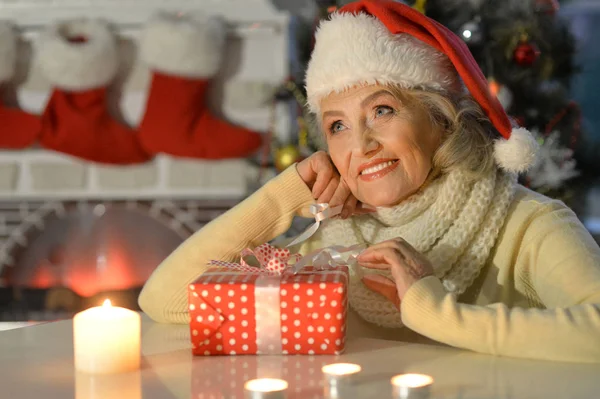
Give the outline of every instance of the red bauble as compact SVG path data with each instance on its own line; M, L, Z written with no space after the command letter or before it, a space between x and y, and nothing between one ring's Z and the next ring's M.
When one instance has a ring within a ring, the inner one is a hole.
M521 42L516 48L514 52L514 59L517 64L523 66L529 66L533 65L540 55L540 51L537 46L533 43L529 42Z
M557 11L558 11L560 6L558 0L536 0L535 3L536 11L546 14L551 15L555 15Z

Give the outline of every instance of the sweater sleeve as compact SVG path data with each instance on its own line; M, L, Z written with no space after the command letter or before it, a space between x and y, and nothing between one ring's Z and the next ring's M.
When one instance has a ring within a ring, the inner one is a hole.
M536 297L544 304L545 308L511 308L505 304L498 303L487 306L477 306L458 303L455 296L446 292L440 280L435 277L428 277L416 283L406 294L401 305L403 322L410 328L433 339L453 346L490 354L536 359L595 363L600 361L600 249L570 209L563 206L551 205L544 207L544 211L534 217L523 234L515 259L515 276L522 280L529 295Z
M229 211L212 221L185 241L158 266L144 286L139 298L139 304L142 310L155 321L171 323L188 323L187 298L187 287L207 269L207 262L214 260L234 261L245 247L253 247L269 241L286 231L291 225L293 217L314 202L310 191L301 179L293 165Z

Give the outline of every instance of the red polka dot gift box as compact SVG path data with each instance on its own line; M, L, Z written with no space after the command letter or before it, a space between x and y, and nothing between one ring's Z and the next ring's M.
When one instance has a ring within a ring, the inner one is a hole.
M239 264L212 263L219 268L210 269L189 286L189 311L192 346L194 355L295 354L340 354L345 346L346 319L348 302L347 293L349 276L347 266L333 266L325 268L305 267L296 274L287 265L289 251L269 248L279 252L278 260L285 265L273 264L269 267L252 267L244 262ZM274 260L271 254L260 255L261 246L256 249L256 257L263 266Z

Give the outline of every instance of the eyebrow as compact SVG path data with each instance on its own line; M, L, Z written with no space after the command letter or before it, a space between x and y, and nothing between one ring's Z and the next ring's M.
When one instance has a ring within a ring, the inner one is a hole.
M331 111L325 111L322 116L324 118L328 116L334 116L341 117L345 115L342 111L333 110Z
M381 96L386 95L391 96L391 95L388 90L382 89L372 94L371 94L361 101L361 102L360 106L363 107L375 100L377 98ZM329 111L325 111L322 116L324 118L330 116L336 116L340 117L346 115L341 111L336 110L333 110Z
M366 97L361 103L361 107L364 107L371 102L377 98L381 96L386 95L391 96L391 95L388 90L382 89Z

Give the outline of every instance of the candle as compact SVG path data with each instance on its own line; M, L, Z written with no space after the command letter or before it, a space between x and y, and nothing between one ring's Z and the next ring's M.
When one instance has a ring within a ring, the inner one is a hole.
M394 398L399 399L417 399L428 398L430 394L430 388L433 383L433 379L431 376L419 374L403 374L395 376L391 379L393 390Z
M322 369L325 379L324 387L325 389L325 397L333 399L336 398L347 397L351 397L351 385L356 374L362 370L360 365L348 363L338 363L336 364L331 364L323 366Z
M247 399L286 399L286 391L288 387L288 383L285 381L280 379L264 378L247 381L244 386Z
M73 321L75 366L76 370L93 374L105 374L127 372L139 369L140 361L140 328L141 320L139 314L128 309L111 306L110 300L106 300L102 306L90 308L75 315Z

